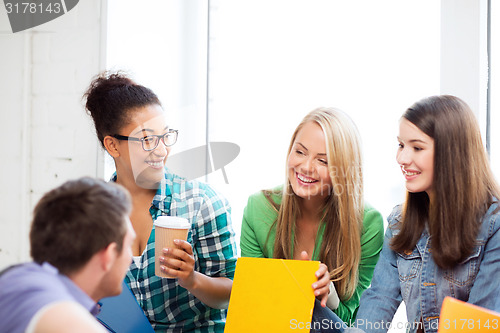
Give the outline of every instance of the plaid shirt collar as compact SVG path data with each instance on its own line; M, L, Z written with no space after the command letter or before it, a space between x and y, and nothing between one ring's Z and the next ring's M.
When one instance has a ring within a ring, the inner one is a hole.
M151 209L159 211L154 214L152 211L152 216L163 215L169 215L170 210L170 206L172 199L173 185L173 181L174 175L165 167L163 177L159 184L157 191L153 199ZM116 172L114 172L110 180L112 182L116 182L117 178ZM163 214L158 214L160 212Z

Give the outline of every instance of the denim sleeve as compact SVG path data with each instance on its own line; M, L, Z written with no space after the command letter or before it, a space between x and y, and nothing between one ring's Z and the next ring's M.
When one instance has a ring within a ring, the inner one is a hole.
M384 243L379 260L375 268L371 286L363 294L360 301L360 306L353 326L361 329L368 333L374 332L387 332L396 311L402 301L397 263L396 253L389 248L390 241L393 237L394 211L388 219L390 221L385 234Z
M484 221L483 222L488 228L488 238L485 243L484 252L479 268L479 270L470 292L468 302L480 306L500 312L500 303L498 299L500 291L496 283L492 283L492 277L500 277L500 212L496 212L495 214L487 213ZM496 205L490 209L491 210L496 207Z

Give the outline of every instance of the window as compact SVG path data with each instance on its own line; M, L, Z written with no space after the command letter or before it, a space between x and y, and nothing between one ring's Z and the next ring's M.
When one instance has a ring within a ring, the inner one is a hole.
M173 154L211 142L223 141L235 143L240 147L239 156L225 167L224 174L220 169L200 179L210 183L228 198L233 208L232 216L239 243L241 220L248 196L257 191L284 184L286 155L292 133L302 118L311 110L320 106L332 106L342 109L355 120L362 137L364 156L365 198L387 218L394 205L404 201L404 183L395 159L399 116L415 101L441 92L441 2L433 0L411 1L387 0L375 1L289 0L242 0L198 2L150 0L143 13L133 0L109 0L108 67L131 69L139 82L153 89L159 96L166 110L171 111L175 127L179 128L179 141L174 147ZM396 316L397 321L405 321L404 307Z
M491 6L490 19L491 27L490 31L491 35L490 39L491 43L490 66L490 121L489 130L490 136L490 155L491 165L498 181L500 181L500 134L498 130L500 127L500 3L497 1L491 1Z
M249 195L264 188L270 188L284 183L286 155L291 136L295 128L306 113L319 106L331 106L340 108L352 117L361 132L364 154L365 198L386 217L395 205L403 201L404 187L399 169L395 161L397 142L398 120L407 107L422 97L440 93L440 3L435 1L403 2L395 0L374 1L289 1L285 0L263 1L213 1L210 9L209 126L209 141L232 141L241 147L240 156L226 169L229 182L226 186L221 173L210 174L208 180L227 193L233 207L234 225L239 227L244 206Z
M207 1L176 1L150 0L138 3L134 0L108 0L108 13L106 69L124 70L130 73L137 82L153 90L158 96L171 120L169 126L179 130L179 138L173 149L172 154L205 144L206 140L206 99L207 53L206 49L207 27ZM114 171L114 164L106 153L106 164L103 177L108 178Z
M228 185L221 170L211 173L205 179L226 195L233 208L233 222L238 235L244 206L249 195L261 189L274 187L284 182L286 154L292 132L305 114L318 106L334 106L348 113L356 123L362 136L364 156L365 194L366 200L387 216L393 207L403 200L404 187L395 158L398 119L407 107L420 98L440 92L440 3L435 1L403 2L396 0L346 2L325 0L307 1L265 0L249 1L245 0L198 2L150 0L147 7L140 7L132 0L109 0L107 68L129 70L139 82L153 89L159 96L165 108L173 117L173 127L179 128L179 140L171 154L216 141L234 142L241 149L238 157L225 168ZM113 171L112 162L107 169L107 176Z

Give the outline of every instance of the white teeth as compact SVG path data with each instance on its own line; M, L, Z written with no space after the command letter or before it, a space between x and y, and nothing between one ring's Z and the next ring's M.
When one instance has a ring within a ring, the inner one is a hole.
M410 172L404 169L403 168L403 173L404 171L405 175L410 176L412 176L420 174L420 172Z
M302 178L304 177L299 174L297 174L297 176L299 179L300 180L303 182L308 183L312 183L316 181L317 180L312 179L308 179Z
M148 161L147 163L153 167L157 168L162 167L163 163L164 162L156 162Z

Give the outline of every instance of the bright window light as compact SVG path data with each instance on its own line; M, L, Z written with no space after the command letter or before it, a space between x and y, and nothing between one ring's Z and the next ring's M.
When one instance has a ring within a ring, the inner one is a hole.
M404 201L404 180L396 161L398 120L408 106L424 97L440 93L440 2L433 0L410 1L390 0L373 1L309 0L212 0L209 7L206 2L147 0L139 9L135 0L109 0L108 67L123 68L132 72L140 83L153 88L181 131L173 154L211 142L232 142L240 147L239 156L225 167L226 180L222 171L218 170L201 179L207 181L226 196L233 207L232 217L239 244L242 214L249 195L284 183L286 155L292 133L302 118L311 110L322 105L340 108L351 116L361 133L364 155L365 199L387 217L394 206ZM405 321L404 309L396 315L396 320Z

